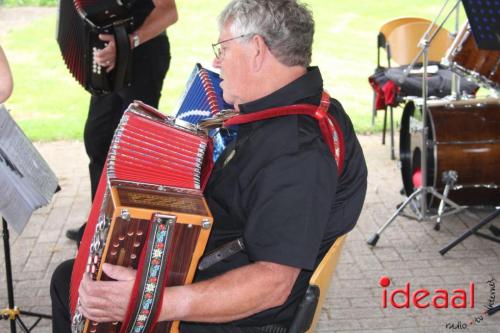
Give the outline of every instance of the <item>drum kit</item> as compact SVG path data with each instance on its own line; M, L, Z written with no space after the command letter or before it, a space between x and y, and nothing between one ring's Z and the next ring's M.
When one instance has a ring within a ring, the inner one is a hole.
M500 29L500 2L462 1L469 19L457 34L450 48L443 59L442 64L449 67L454 73L454 91L451 96L438 100L427 100L427 49L438 31L426 31L419 44L421 51L409 67L409 71L420 57L423 56L422 98L408 98L402 114L400 134L400 162L403 184L403 191L407 198L389 219L368 241L369 245L375 246L382 232L400 215L420 220L436 218L435 230L439 230L442 217L457 213L470 206L486 206L499 208L500 201L500 37L497 33ZM491 92L491 96L483 98L462 98L455 93L461 78L473 81ZM493 32L493 39L487 42L488 49L479 48L486 43L478 39L489 37L488 32ZM456 12L458 17L458 6L461 1L457 1L440 26L448 19L452 12ZM407 206L411 207L412 215L405 215L404 210ZM433 24L442 13L448 2L447 0ZM500 215L500 209L495 209L495 216ZM475 3L484 6L479 8ZM491 9L486 5L491 3Z

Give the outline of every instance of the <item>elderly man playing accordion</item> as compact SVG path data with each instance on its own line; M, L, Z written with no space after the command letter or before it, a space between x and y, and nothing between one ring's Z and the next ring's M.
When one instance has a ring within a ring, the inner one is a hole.
M218 43L214 44L215 57L214 66L220 70L224 99L243 115L257 116L270 108L286 109L295 104L305 104L324 109L335 121L341 138L340 160L326 143L317 119L306 115L287 115L245 123L238 126L236 141L229 145L217 161L204 194L215 221L206 249L209 252L241 237L245 245L243 250L197 273L193 284L166 288L159 316L160 321L181 320L180 332L286 332L307 287L311 274L335 239L351 230L358 219L366 193L367 171L362 151L349 118L338 101L324 93L321 73L317 67L310 67L314 29L313 16L307 7L295 0L232 0L219 16L220 35ZM134 272L126 268L104 264L104 272L117 281L94 281L85 277L80 287L81 311L85 317L100 322L123 321L134 281Z

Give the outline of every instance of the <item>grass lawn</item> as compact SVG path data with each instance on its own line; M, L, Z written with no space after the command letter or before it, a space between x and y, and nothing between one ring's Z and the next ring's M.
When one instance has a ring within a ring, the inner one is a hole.
M367 80L374 68L376 60L376 36L380 25L387 20L400 16L419 16L434 19L443 3L432 0L415 0L411 2L396 0L375 1L371 0L345 1L323 0L308 0L316 20L316 31L313 52L313 65L319 65L322 71L326 89L335 97L341 101L351 117L357 132L368 132L374 130L371 126L371 110L372 92ZM7 104L16 119L32 140L81 139L88 106L89 95L73 79L64 65L55 39L56 15L50 17L42 19L33 18L33 23L25 28L15 30L4 36L0 41L8 56L12 67L15 83L15 92ZM160 110L169 114L177 104L193 66L197 61L208 66L214 58L210 44L217 40L216 17L227 1L213 0L177 1L180 20L168 30L172 48L172 63L164 85ZM382 117L378 116L376 129L381 127ZM451 31L454 24L451 20L446 25ZM400 119L398 112L394 119ZM465 19L462 13L461 23Z

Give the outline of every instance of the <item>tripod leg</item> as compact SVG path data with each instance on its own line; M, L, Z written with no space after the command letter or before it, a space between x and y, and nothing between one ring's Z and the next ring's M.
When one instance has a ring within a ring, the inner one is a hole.
M366 242L371 246L375 246L379 239L381 234L396 218L407 205L411 203L415 196L417 196L422 190L422 188L419 188L419 189L412 193L401 205L396 211L382 227Z
M443 199L441 199L440 204L438 210L438 214L435 226L434 225L434 230L439 231L440 229L441 218L444 210L445 204L445 200ZM447 198L449 193L450 186L451 185L447 183L444 190L443 195L444 198Z
M18 315L16 318L16 322L18 323L21 328L23 332L28 333L30 332L30 328L29 330L28 328L24 323Z
M442 255L446 254L446 253L457 245L464 240L473 234L482 227L490 222L498 216L500 215L500 208L497 208L494 212L489 215L482 220L473 227L468 230L459 237L440 250L439 253Z

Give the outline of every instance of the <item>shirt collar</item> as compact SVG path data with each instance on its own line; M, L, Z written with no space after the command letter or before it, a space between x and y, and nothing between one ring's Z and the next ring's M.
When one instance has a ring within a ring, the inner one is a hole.
M272 93L257 100L238 105L241 113L250 113L275 107L290 105L295 104L309 98L317 95L321 93L323 89L323 82L321 74L318 67L309 67L304 75Z

